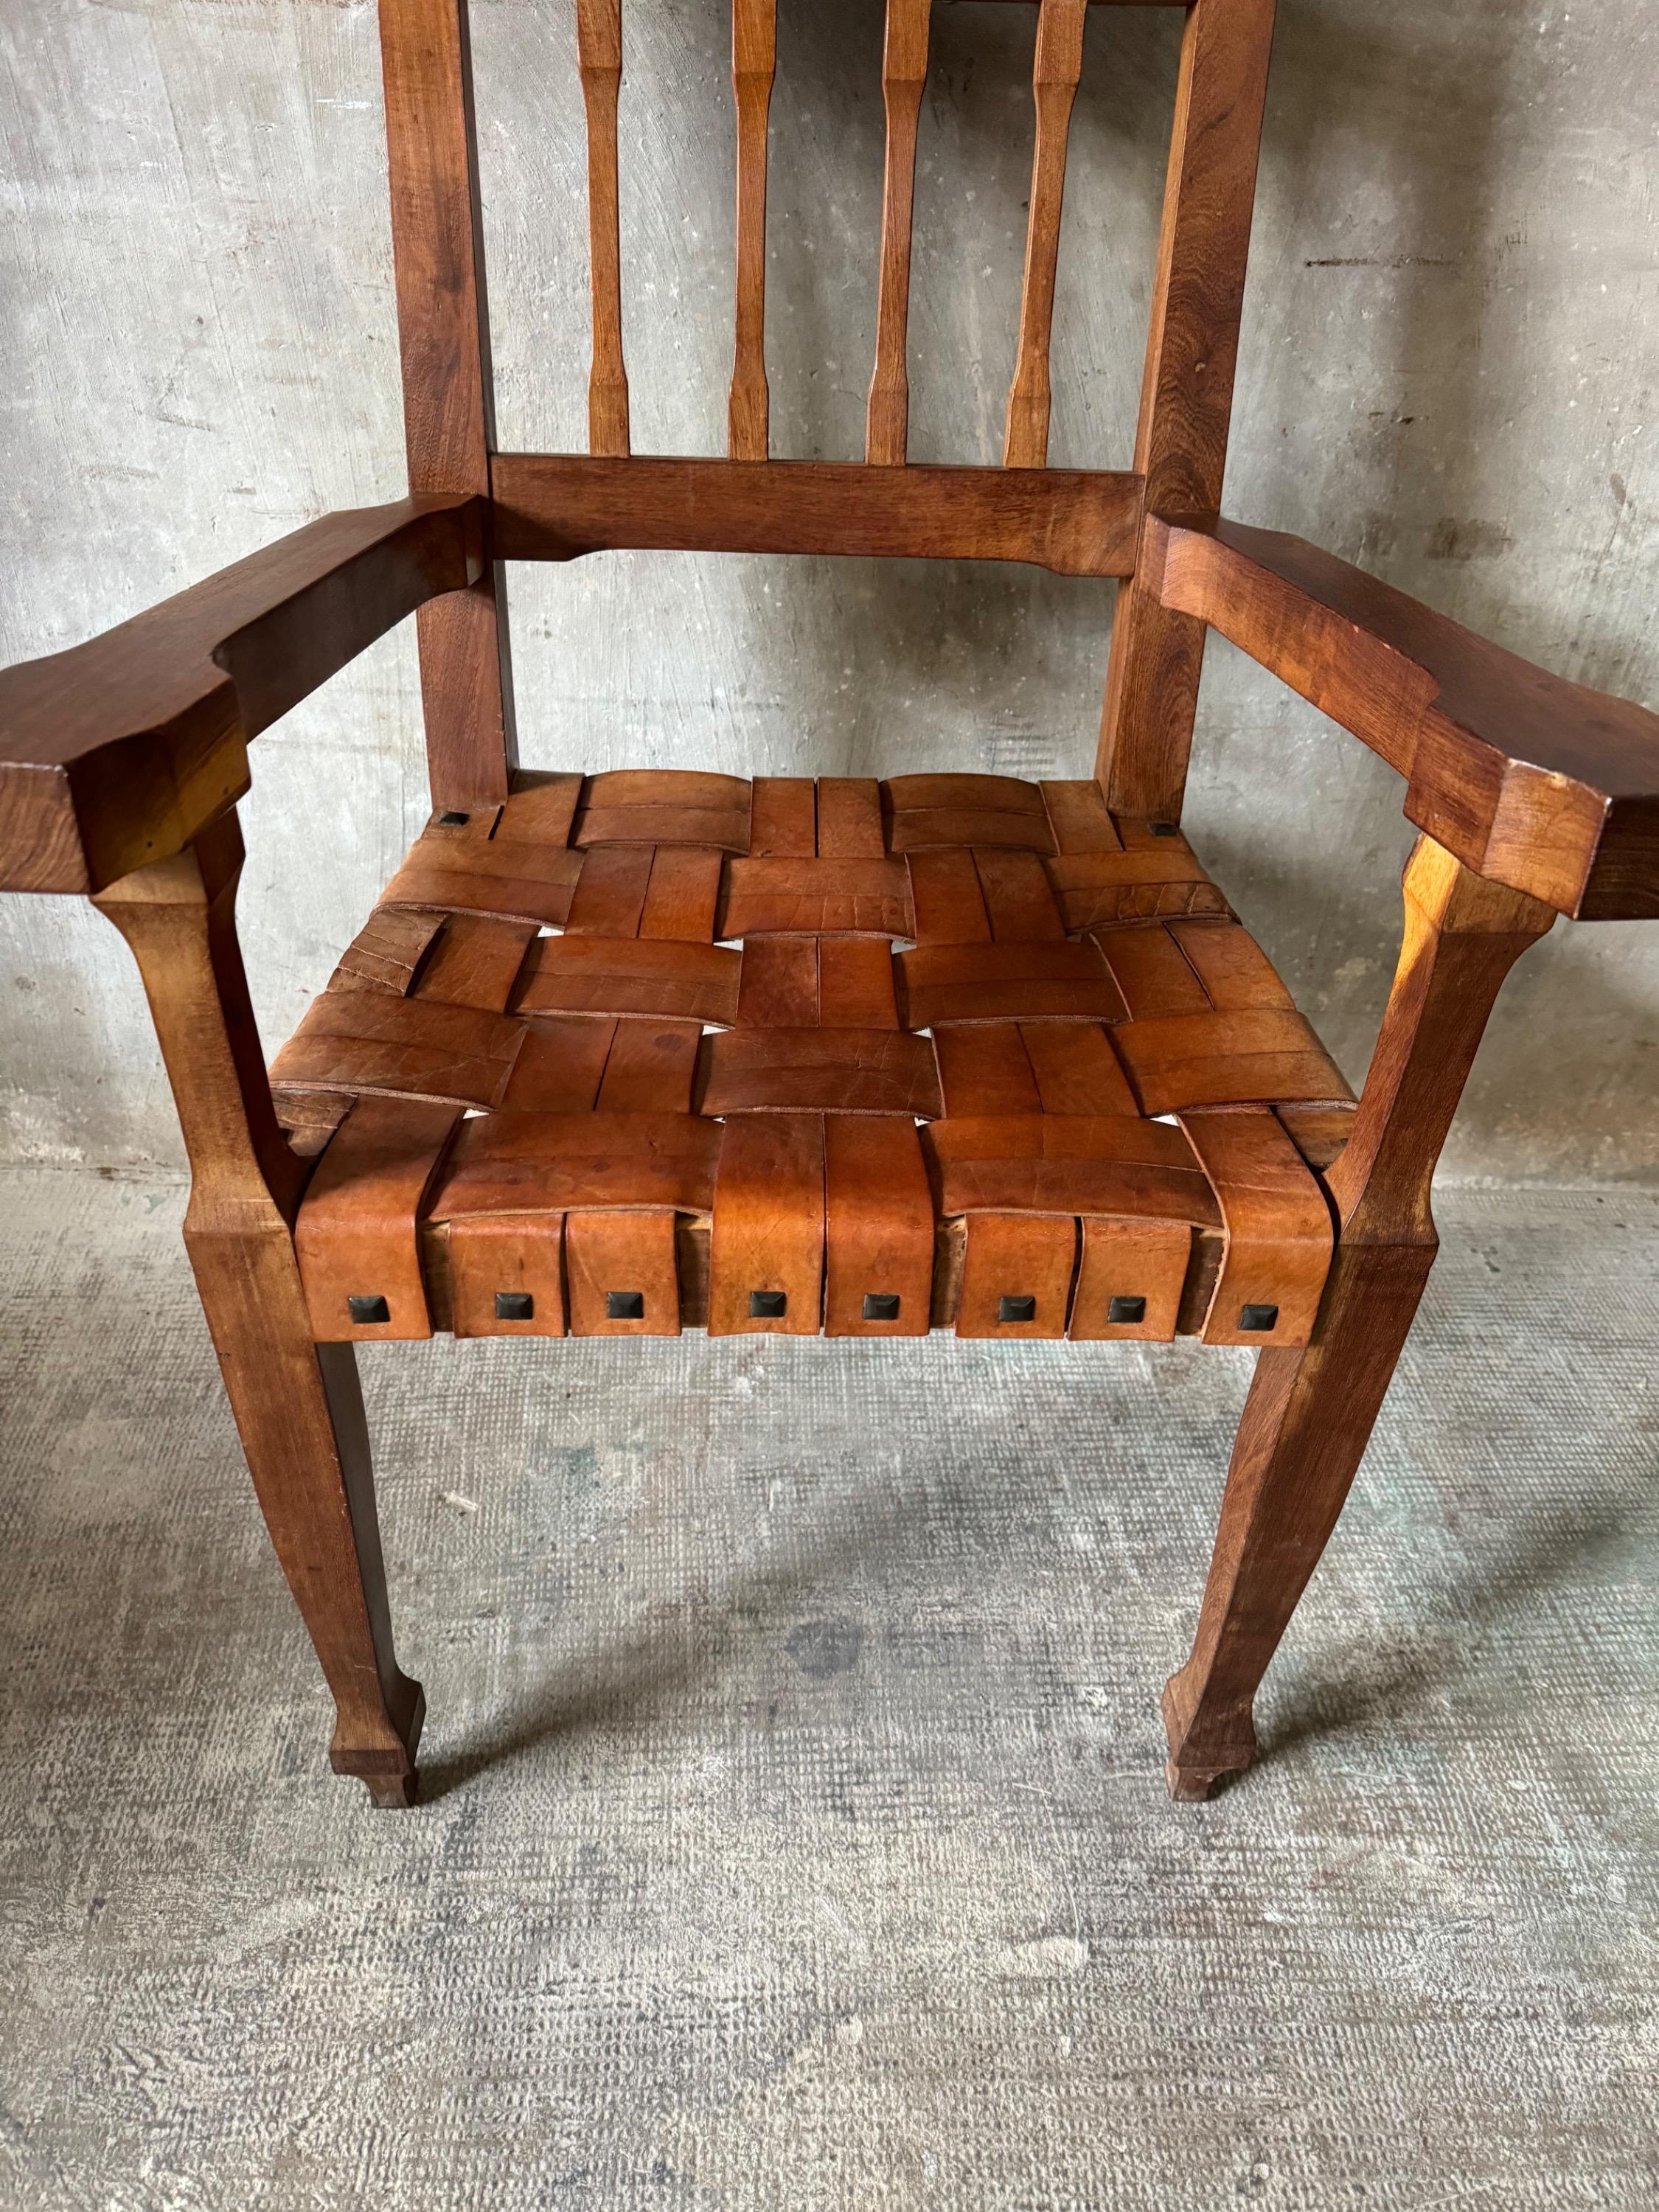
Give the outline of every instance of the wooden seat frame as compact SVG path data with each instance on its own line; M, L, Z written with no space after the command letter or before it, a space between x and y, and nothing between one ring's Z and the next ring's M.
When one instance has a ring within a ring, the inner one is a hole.
M733 79L738 121L737 307L728 459L631 456L617 218L622 0L574 0L588 139L593 336L587 455L509 454L495 449L465 0L380 0L410 496L381 508L334 514L95 640L0 676L0 888L90 896L137 957L193 1171L185 1237L262 1510L337 1706L331 1761L386 1805L411 1801L423 1698L394 1657L355 1350L314 1325L295 1236L313 1164L278 1127L233 921L250 740L389 628L416 615L434 809L464 816L506 806L518 782L501 564L621 547L1015 560L1119 581L1095 784L1114 821L1179 823L1206 629L1218 629L1401 775L1406 815L1421 833L1405 876L1405 932L1392 992L1352 1131L1319 1165L1334 1244L1308 1339L1261 1351L1231 1461L1194 1650L1164 1693L1172 1794L1196 1798L1254 1757L1253 1696L1345 1501L1434 1260L1430 1180L1492 1004L1511 963L1562 915L1584 920L1659 915L1659 718L1539 671L1305 542L1222 520L1219 507L1274 0L1188 0L1133 468L1117 473L1048 469L1048 342L1067 132L1088 0L1039 0L1034 75L1036 137L1018 354L1001 469L908 465L906 333L917 117L927 65L929 0L888 0L883 79L888 127L876 356L863 462L826 465L769 459L764 351L765 190L776 0L733 0Z

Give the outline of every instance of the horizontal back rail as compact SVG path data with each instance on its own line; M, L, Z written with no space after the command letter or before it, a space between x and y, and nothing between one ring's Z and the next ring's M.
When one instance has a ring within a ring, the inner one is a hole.
M495 550L502 560L562 560L605 549L640 549L1015 561L1079 576L1122 577L1133 568L1142 504L1141 480L1133 473L961 467L871 468L864 465L645 457L501 454L492 463Z

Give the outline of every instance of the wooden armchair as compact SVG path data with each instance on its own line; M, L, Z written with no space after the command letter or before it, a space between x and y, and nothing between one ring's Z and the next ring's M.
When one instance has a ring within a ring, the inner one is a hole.
M331 515L103 636L0 677L0 885L90 896L126 937L140 965L193 1168L185 1238L262 1509L338 1707L331 1759L386 1805L410 1802L422 1694L394 1659L354 1345L390 1337L757 1333L1164 1340L1182 1331L1261 1350L1234 1453L1194 1652L1164 1692L1171 1791L1192 1798L1252 1759L1252 1697L1345 1500L1433 1260L1430 1180L1488 1013L1510 963L1554 921L1659 913L1659 719L1534 669L1309 544L1218 519L1273 0L1193 0L1188 9L1134 468L1113 474L1047 468L1048 347L1066 143L1087 0L1042 0L1036 28L1036 135L1018 356L1001 469L908 465L906 343L912 181L929 0L888 0L878 333L864 460L828 466L770 459L763 339L764 214L775 0L733 0L738 240L729 459L631 458L617 224L620 0L574 0L588 124L592 326L587 456L495 450L464 0L380 0L411 496L385 508ZM1095 779L1039 784L975 774L854 780L528 772L516 768L501 566L612 546L998 559L1121 580ZM1398 973L1358 1103L1178 829L1206 626L1215 627L1396 769L1415 825ZM434 816L268 1076L250 1009L233 918L250 740L374 638L413 612L417 623Z

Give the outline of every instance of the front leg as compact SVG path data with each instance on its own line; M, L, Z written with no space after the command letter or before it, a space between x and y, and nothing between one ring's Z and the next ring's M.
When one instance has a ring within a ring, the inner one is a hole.
M1252 1713L1255 1693L1346 1500L1436 1255L1429 1192L1436 1164L1497 994L1515 960L1553 924L1551 908L1474 875L1427 837L1419 839L1405 874L1406 925L1398 968L1351 1139L1325 1181L1338 1222L1338 1243L1313 1338L1306 1349L1262 1352L1238 1429L1193 1654L1164 1691L1170 1793L1178 1799L1202 1799L1221 1776L1249 1766L1256 1749Z
M125 936L139 964L190 1154L193 1178L184 1234L230 1402L274 1547L307 1627L337 1708L331 1759L337 1771L360 1776L380 1806L408 1805L416 1793L415 1753L424 1711L422 1691L395 1663L365 1421L352 1347L314 1343L290 1231L305 1171L276 1127L234 927L234 896L243 853L234 815L226 817L185 853L120 880L95 901Z

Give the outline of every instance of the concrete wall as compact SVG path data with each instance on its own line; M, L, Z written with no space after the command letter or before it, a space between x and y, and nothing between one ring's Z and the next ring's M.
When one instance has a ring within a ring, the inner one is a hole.
M1281 0L1227 503L1236 516L1304 532L1576 679L1659 698L1651 588L1659 556L1659 285L1652 251L1659 24L1646 0L1563 9L1552 0ZM15 0L0 13L5 175L4 471L12 498L0 659L64 647L319 514L404 488L374 6L362 0ZM1014 568L615 556L513 574L524 757L536 765L717 765L741 773L978 768L1034 775L1085 774L1094 744L1112 589ZM1362 1075L1396 943L1401 791L1382 766L1218 641L1212 646L1188 820L1194 837L1355 1079ZM783 0L774 128L769 349L776 453L855 456L871 356L881 162L880 0ZM915 459L994 461L1013 350L1030 140L1028 10L939 0L922 132L912 339ZM729 356L732 142L724 0L627 0L626 324L639 450L720 451ZM319 986L425 811L412 639L399 634L258 742L243 912L260 1021L274 1047ZM502 442L555 449L582 442L586 329L581 134L570 0L473 0ZM1561 927L1505 993L1448 1160L1451 1172L1530 1179L1655 1176L1653 1073L1659 1030L1659 929ZM1168 10L1107 9L1093 13L1074 130L1054 345L1056 463L1127 465L1179 25ZM0 1081L4 1155L121 1169L179 1157L134 973L108 926L70 902L0 898Z

